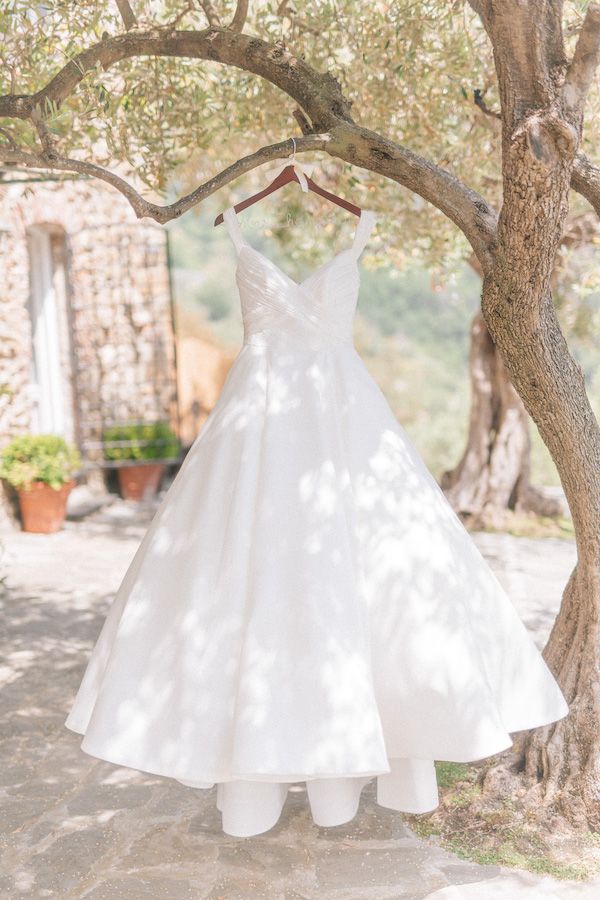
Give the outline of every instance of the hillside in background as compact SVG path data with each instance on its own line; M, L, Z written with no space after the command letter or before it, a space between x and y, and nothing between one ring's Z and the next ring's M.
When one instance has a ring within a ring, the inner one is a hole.
M433 474L439 479L441 472L458 462L466 440L469 404L468 352L470 323L479 302L479 279L466 264L451 274L444 285L433 284L429 274L418 265L401 272L389 266L372 267L366 251L362 258L361 288L355 324L355 344L365 363ZM206 334L207 327L227 352L235 355L242 339L242 322L234 270L235 254L224 226L213 228L214 210L204 207L201 214L189 214L169 227L173 281L177 311L177 326L180 337ZM560 484L554 465L532 423L532 478L538 484ZM594 400L600 396L600 353L590 351L589 341L570 339L572 349L585 370ZM250 231L247 236L293 277L310 272L313 266L306 263L298 274L289 258L277 253L275 240Z

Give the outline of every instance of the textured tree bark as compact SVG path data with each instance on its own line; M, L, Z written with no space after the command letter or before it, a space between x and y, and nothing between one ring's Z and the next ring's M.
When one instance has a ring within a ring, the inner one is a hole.
M564 814L574 825L600 828L600 744L597 737L600 720L600 660L599 656L600 584L600 432L586 397L582 373L570 356L559 329L549 295L544 298L542 316L532 318L525 273L520 284L505 272L485 284L483 303L486 320L503 355L507 368L557 465L574 521L579 561L568 583L560 610L544 654L561 687L571 708L568 717L548 728L535 731L521 739L519 767L536 783L531 793L532 806L540 809L548 805ZM542 230L530 221L528 235L532 238Z
M492 340L481 313L476 313L471 326L470 357L469 363L471 398L468 438L462 458L455 468L442 474L441 485L454 510L473 527L503 527L508 509L520 512L532 511L540 515L554 516L560 514L562 507L559 502L537 490L530 484L530 452L529 417L521 399L510 380L501 357Z
M519 19L528 13L525 5L508 0L502 6L488 0L484 22L493 35L499 19L516 30L512 42L505 45L493 41L503 110L503 169L504 201L499 220L494 267L483 276L482 310L487 327L503 358L510 377L537 426L556 463L574 520L579 561L565 592L563 603L544 654L570 705L569 716L548 728L523 737L520 744L520 766L533 783L531 798L537 808L555 808L577 825L600 826L600 750L597 737L600 714L600 695L598 625L600 617L600 429L588 402L582 370L572 359L559 326L550 293L553 266L568 206L568 193L581 130L584 94L578 92L577 50L570 68L557 50L556 23L551 38L548 29L519 28ZM535 85L519 69L528 67L539 52ZM600 10L591 8L591 27L597 30ZM545 9L550 21L555 12L541 2ZM523 42L532 44L529 57Z
M518 769L522 769L532 786L528 798L531 806L552 811L567 818L576 828L600 830L600 742L598 738L598 724L600 716L600 666L598 656L600 641L600 556L597 533L586 540L586 551L571 576L564 594L561 608L544 653L549 666L556 673L570 708L569 716L557 723L524 736L517 746L519 757Z
M471 399L468 437L464 452L457 466L442 474L441 485L454 509L473 527L502 527L506 522L507 509L551 517L560 516L564 510L563 503L530 484L530 458L529 417L518 392L513 387L499 353L490 336L481 313L475 315L471 326L469 363ZM561 247L577 248L590 246L598 241L600 228L597 215L592 211L570 218L561 238ZM552 290L558 286L563 259L557 254L552 274ZM480 278L484 274L473 254L469 263Z

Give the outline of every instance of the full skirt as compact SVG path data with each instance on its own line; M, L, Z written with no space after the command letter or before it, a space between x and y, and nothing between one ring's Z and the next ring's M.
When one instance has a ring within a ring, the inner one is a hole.
M434 760L467 761L485 758L511 746L511 733L559 720L569 711L563 695L501 586L394 415L353 346L285 352L246 343L236 358L219 398L156 513L111 606L65 725L83 736L82 751L113 763L175 779L194 788L216 788L225 833L242 836L260 833L277 823L290 783L305 782L313 819L319 825L339 825L355 816L363 785L376 777L378 804L406 812L430 812L438 803Z

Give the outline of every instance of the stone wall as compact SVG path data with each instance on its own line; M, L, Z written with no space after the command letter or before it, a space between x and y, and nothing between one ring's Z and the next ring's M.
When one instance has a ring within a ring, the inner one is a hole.
M87 459L96 460L102 455L98 445L104 425L123 420L150 421L166 418L178 431L176 365L169 279L166 230L151 221L138 221L126 201L115 190L93 180L0 185L0 249L3 271L0 299L0 444L34 427L36 402L32 387L32 329L28 303L30 288L30 264L26 234L33 225L51 229L54 258L64 261L63 298L68 347L61 350L61 364L68 382L74 437Z

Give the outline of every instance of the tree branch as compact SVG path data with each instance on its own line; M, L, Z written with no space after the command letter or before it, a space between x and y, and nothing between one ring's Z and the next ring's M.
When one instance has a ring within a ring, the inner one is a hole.
M578 153L575 158L571 178L571 188L585 198L593 208L600 218L600 168L596 166L582 153Z
M241 33L245 25L248 13L248 8L249 4L248 0L238 0L233 18L229 26L230 30Z
M291 139L264 147L239 160L189 193L171 204L161 206L145 199L132 185L119 175L95 164L56 155L51 161L44 156L35 155L18 150L7 150L0 147L0 161L11 164L21 165L27 168L66 171L96 178L109 184L115 188L127 199L138 218L149 217L162 224L180 216L235 179L267 162L289 156L295 147ZM331 139L329 135L322 134L294 138L297 153L325 149Z
M218 13L215 9L212 0L200 0L200 5L205 13L208 24L211 26L220 27L220 17Z
M326 132L339 118L350 119L350 103L344 98L339 83L327 73L317 72L290 50L275 47L256 37L234 32L226 28L209 28L203 31L176 31L164 33L161 29L145 32L132 32L108 37L78 54L57 73L44 88L31 95L5 95L0 97L0 116L27 119L31 117L32 110L38 107L45 113L47 100L59 106L72 93L88 72L100 64L105 70L125 59L142 56L163 56L209 60L236 67L264 78L289 95L310 116L315 132Z
M522 118L535 110L545 109L552 104L555 92L555 72L566 64L562 35L561 2L528 3L521 0L468 0L469 4L479 16L491 42L498 81L504 130L510 135Z
M0 133L6 138L10 145L12 150L19 150L18 145L8 130L0 126Z
M571 62L566 75L563 95L567 106L579 116L583 113L583 106L600 59L600 3L591 3L588 7Z
M332 142L326 149L330 155L387 177L422 197L436 207L458 226L471 245L484 271L488 271L492 264L496 241L497 213L481 196L450 173L426 159L377 133L357 125L344 122L332 130Z
M54 144L54 140L41 116L37 108L32 112L31 119L38 134L42 148L42 156L48 162L52 162L58 155Z
M0 116L31 119L37 109L44 113L48 102L59 106L75 89L87 72L99 64L107 68L121 60L135 56L167 56L213 60L263 77L297 102L302 114L303 141L314 140L314 144L304 143L304 149L324 149L328 154L385 176L417 193L447 215L464 232L485 271L490 267L495 247L497 215L482 197L442 168L378 134L355 125L350 115L350 104L343 95L339 81L328 73L319 73L291 50L227 28L210 28L203 31L171 31L131 32L107 38L77 55L54 76L46 86L33 95L7 95L0 98ZM92 175L110 183L123 193L140 216L148 215L159 221L166 221L182 213L237 176L266 160L285 155L280 144L259 152L260 159L250 163L241 162L170 207L160 207L145 200L124 180L101 167L61 157L49 164L38 157L13 157L14 161L36 167L57 168ZM0 158L11 161L6 150Z
M303 134L307 135L313 133L313 128L311 123L302 109L296 107L293 111L292 115L296 120Z
M137 19L128 0L115 0L126 30L129 30L137 24Z
M500 113L490 108L485 101L482 90L480 89L474 89L473 94L473 100L475 105L486 115L501 120L502 118Z

